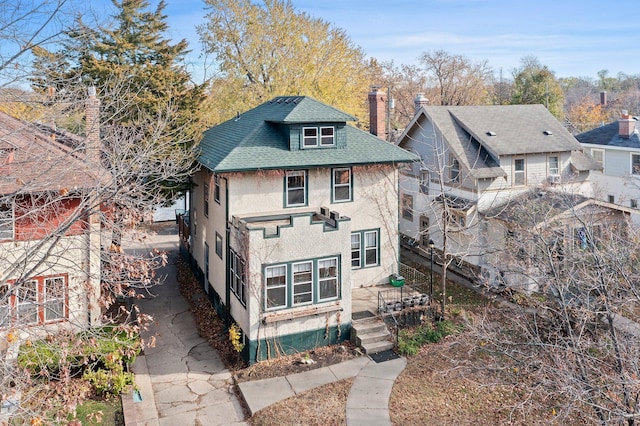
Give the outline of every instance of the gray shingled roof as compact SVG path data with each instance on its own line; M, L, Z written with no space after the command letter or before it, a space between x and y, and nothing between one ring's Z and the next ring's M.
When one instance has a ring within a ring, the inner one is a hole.
M623 138L619 136L619 125L617 121L605 125L577 135L575 136L579 143L600 145L625 148L640 148L640 136L636 131L628 138Z
M488 178L505 176L505 172L499 165L500 156L511 155L573 151L581 150L580 144L543 105L496 105L492 106L424 106L425 118L432 120L435 126L447 141L454 154L466 167L474 178Z
M282 131L282 124L309 123L327 123L344 124L349 121L355 121L354 117L306 96L277 97L276 98L244 113L235 118L207 130L199 146L200 150L199 162L206 167L215 172L248 171L266 169L276 169L324 167L347 165L414 162L420 160L417 156L350 125L346 125L346 148L333 148L289 150L289 135Z

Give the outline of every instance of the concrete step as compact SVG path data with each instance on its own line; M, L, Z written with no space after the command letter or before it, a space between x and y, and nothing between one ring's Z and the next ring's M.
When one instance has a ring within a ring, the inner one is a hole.
M381 341L368 344L362 346L366 354L373 354L387 350L393 349L394 343L388 340L384 340L386 341Z
M389 340L391 334L386 330L378 332L364 334L356 337L356 343L358 346L362 346L373 343L381 341Z
M366 322L357 322L352 323L352 333L351 338L353 343L363 348L366 354L372 354L391 349L394 347L394 343L391 341L392 337L385 323L379 319L374 322L370 321Z
M375 322L359 323L352 323L352 330L354 330L357 335L379 332L386 330L386 326L384 322L379 320Z

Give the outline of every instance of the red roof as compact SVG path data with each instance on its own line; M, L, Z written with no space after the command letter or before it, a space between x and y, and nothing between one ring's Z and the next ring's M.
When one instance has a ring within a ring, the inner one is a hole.
M84 138L68 133L54 130L46 126L26 122L0 112L0 194L29 193L47 191L67 191L84 190L94 188L99 184L101 179L95 165L88 164L84 158L84 153L70 148L63 143L69 143L74 146L83 146Z

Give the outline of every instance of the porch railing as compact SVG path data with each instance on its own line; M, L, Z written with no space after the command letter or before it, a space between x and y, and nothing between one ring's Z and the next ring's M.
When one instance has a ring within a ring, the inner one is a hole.
M427 275L401 262L398 269L400 274L404 279L404 285L388 289L378 291L378 312L387 323L389 327L393 328L395 332L396 346L398 343L400 325L407 323L406 313L415 310L410 308L422 307L425 311L430 310L431 302L431 297L428 293L429 289L429 283Z

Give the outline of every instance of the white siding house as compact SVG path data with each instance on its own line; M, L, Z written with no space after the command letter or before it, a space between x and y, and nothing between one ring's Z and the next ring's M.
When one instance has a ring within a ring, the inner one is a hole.
M637 210L640 199L640 138L636 125L638 118L625 113L617 121L583 133L575 137L582 145L600 164L601 170L593 173L591 178L594 185L594 196L603 201L634 209L632 219L636 222L640 221L640 210Z
M589 155L585 154L577 140L541 105L477 106L421 106L399 140L399 146L420 156L422 161L404 169L401 179L400 197L413 203L409 210L406 203L401 206L400 232L426 246L431 239L437 249L467 262L480 270L489 266L486 254L501 246L505 235L491 230L490 214L533 188L561 189L583 195L590 195L589 172L599 167Z

